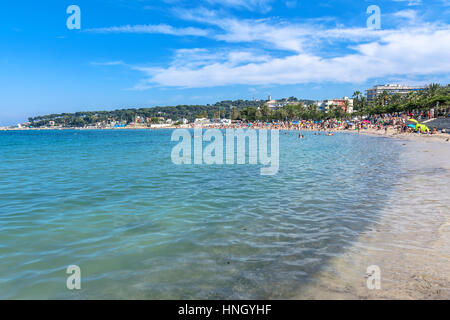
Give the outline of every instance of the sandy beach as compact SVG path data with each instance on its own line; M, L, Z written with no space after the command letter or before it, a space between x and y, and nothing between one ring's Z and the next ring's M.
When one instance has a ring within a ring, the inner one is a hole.
M431 135L430 134L404 133L398 134L396 129L389 128L386 133L384 130L379 130L368 128L369 129L359 131L359 134L363 134L390 138L406 140L420 142L450 142L450 134L444 133L439 133ZM345 130L345 132L349 132L358 133L357 131L353 130Z
M299 294L298 299L450 299L450 206L449 202L450 186L450 143L446 141L447 137L431 136L403 135L399 137L389 133L383 136L405 139L403 156L400 165L405 167L407 174L398 181L392 181L394 191L387 203L381 203L382 211L381 218L363 233L353 247L344 254L337 257L323 270L317 280ZM381 289L368 290L366 268L373 265L379 266L381 273ZM368 134L377 135L377 132L364 132Z

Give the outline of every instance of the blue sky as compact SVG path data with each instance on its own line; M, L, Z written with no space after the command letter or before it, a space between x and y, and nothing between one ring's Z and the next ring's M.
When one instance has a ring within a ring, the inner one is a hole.
M417 85L435 82L446 84L450 81L450 0L393 0L377 1L333 0L329 1L291 0L280 1L262 0L216 0L196 1L174 0L121 0L21 1L1 1L0 9L0 126L26 121L27 117L42 114L162 105L213 103L220 100L263 98L270 94L275 98L294 96L307 99L322 99L346 96L379 83L400 83ZM81 8L81 30L70 30L66 27L67 7L74 4ZM369 30L365 24L369 15L365 12L369 5L378 5L381 10L381 30Z

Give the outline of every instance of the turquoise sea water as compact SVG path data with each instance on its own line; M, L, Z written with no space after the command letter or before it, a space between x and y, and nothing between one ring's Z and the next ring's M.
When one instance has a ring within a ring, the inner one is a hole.
M30 131L0 132L0 299L164 299L245 299L290 298L296 296L334 256L344 253L356 238L376 221L384 201L390 194L392 182L400 173L396 167L403 143L387 139L344 133L329 137L306 133L306 139L298 139L298 132L280 132L280 169L276 176L261 176L259 165L174 165L170 158L173 145L170 130L146 131ZM77 264L81 269L82 289L71 291L66 288L66 267Z

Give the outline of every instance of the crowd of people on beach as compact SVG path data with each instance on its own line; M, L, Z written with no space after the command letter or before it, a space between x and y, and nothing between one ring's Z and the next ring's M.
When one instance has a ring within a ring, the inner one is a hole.
M418 122L431 118L429 114L422 114L404 113L402 114L387 114L375 116L371 116L363 119L349 119L345 120L331 119L314 121L310 120L286 121L271 121L273 122L259 121L250 122L244 121L236 121L231 124L210 124L207 128L230 129L255 129L313 131L332 136L334 131L350 130L359 132L370 131L375 131L387 133L404 134L410 134L415 133L431 135L441 133L435 128L430 128ZM192 128L197 127L193 123ZM301 133L298 138L302 138Z

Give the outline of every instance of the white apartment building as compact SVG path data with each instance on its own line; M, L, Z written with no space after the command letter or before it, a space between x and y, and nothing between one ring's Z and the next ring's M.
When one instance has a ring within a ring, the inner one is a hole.
M374 100L374 99L385 91L390 94L398 94L405 95L413 91L420 91L425 89L427 87L415 86L411 86L396 84L388 84L384 85L377 85L372 88L366 90L366 92L367 100L370 101Z

